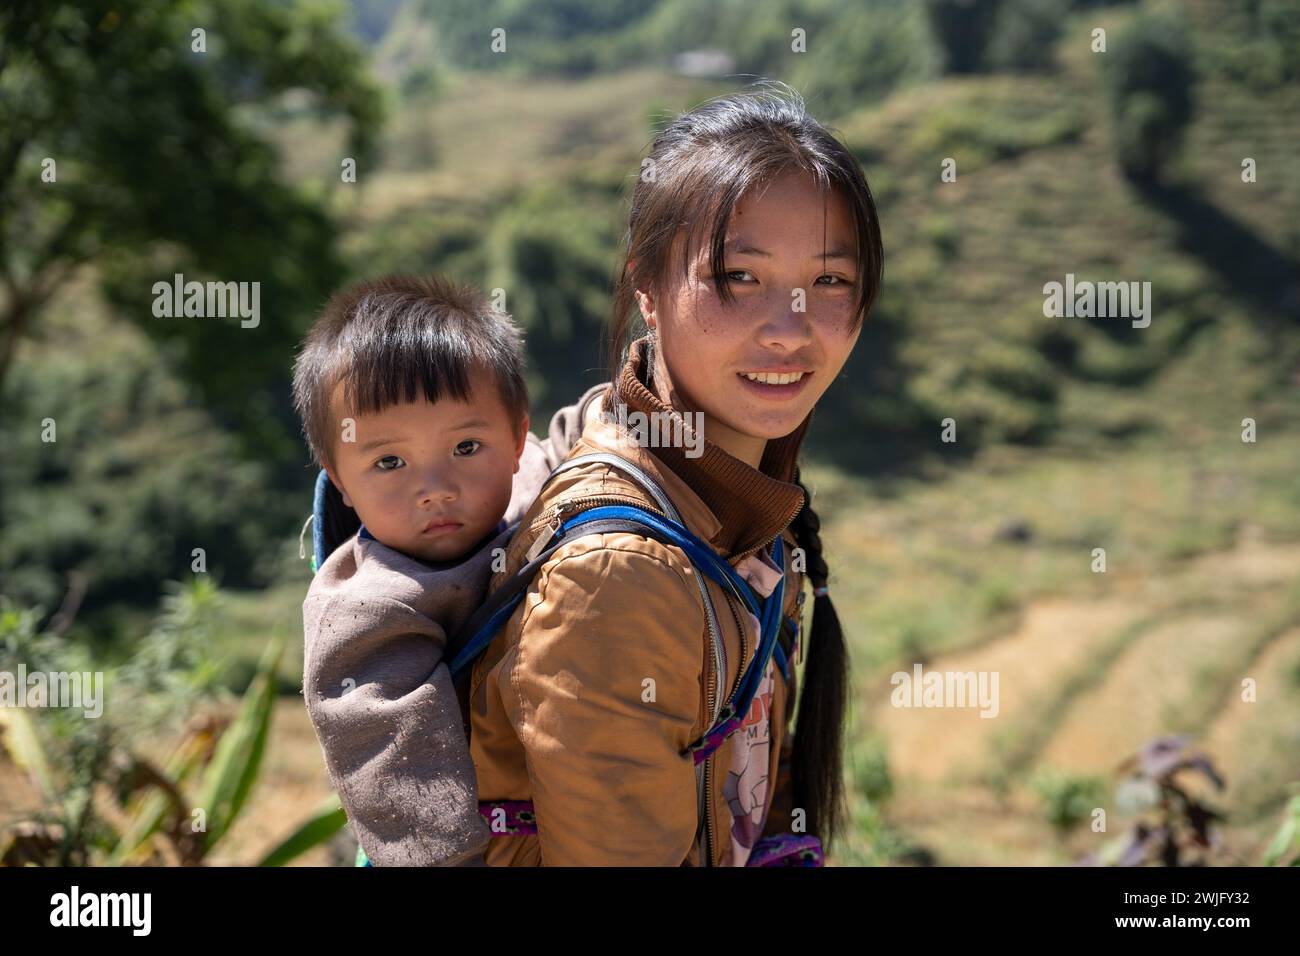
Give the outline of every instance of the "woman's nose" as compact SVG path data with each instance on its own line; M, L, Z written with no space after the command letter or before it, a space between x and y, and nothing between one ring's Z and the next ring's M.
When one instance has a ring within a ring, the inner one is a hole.
M764 344L770 346L777 346L787 350L795 350L811 341L811 323L808 311L807 296L798 296L799 290L795 289L788 298L782 298L769 304L761 333Z

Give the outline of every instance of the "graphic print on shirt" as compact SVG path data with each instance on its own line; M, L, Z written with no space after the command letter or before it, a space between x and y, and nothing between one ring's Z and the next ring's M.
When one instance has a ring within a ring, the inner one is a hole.
M731 746L731 764L722 788L733 819L723 866L745 866L766 822L771 748L770 725L775 675L775 662L770 658L743 724L727 739ZM736 569L761 599L771 596L783 573L765 549L739 562ZM757 646L760 631L758 618L746 611L753 646Z
M770 712L774 683L773 661L769 660L764 676L743 724L733 735L732 764L724 784L724 793L733 816L729 849L730 865L744 866L754 845L758 841L765 822L770 756Z

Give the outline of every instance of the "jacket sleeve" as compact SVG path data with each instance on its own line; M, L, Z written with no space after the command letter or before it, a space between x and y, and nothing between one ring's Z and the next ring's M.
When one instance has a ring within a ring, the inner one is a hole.
M456 693L448 668L442 660L445 636L436 621L391 598L309 597L303 606L307 640L304 658L304 696L332 781L362 847L375 865L442 866L469 864L485 849L491 834L478 812L476 781Z
M536 812L542 865L680 866L689 854L697 828L696 778L692 756L681 753L692 741L701 712L704 618L696 588L672 561L667 547L630 535L617 534L573 543L559 550L539 572L537 594L526 601L513 661L498 671L502 698L523 747Z

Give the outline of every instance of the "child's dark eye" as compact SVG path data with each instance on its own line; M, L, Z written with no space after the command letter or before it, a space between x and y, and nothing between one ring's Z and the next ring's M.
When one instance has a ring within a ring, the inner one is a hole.
M482 443L475 440L465 440L458 444L456 447L458 451L467 445L471 445L476 446L473 450L465 452L461 457L467 457L473 455L481 445Z
M393 455L382 456L375 464L375 467L382 471L387 471L402 467L405 463L399 456Z

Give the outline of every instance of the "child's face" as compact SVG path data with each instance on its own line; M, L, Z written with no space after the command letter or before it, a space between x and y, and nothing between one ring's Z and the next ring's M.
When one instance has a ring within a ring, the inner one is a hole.
M354 441L335 440L333 467L326 469L348 505L354 509L369 532L381 543L428 563L460 558L497 526L508 505L529 425L526 416L516 439L515 424L486 372L472 371L470 401L463 402L446 397L434 404L425 400L391 406L379 413L351 416L355 422ZM342 385L338 386L332 400L342 435Z

